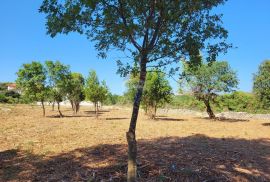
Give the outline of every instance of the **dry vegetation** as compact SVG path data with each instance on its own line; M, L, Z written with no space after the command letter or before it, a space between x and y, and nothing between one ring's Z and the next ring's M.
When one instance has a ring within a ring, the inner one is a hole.
M127 108L103 108L97 121L92 109L84 107L77 116L73 116L70 108L63 108L64 118L58 118L57 112L47 108L47 117L41 118L41 108L22 105L13 106L9 105L0 105L0 181L112 181L125 181L126 162L127 158L125 134L128 127L131 110ZM138 163L139 181L243 181L270 181L270 121L242 121L232 120L214 121L202 118L178 115L160 116L154 121L148 119L142 112L138 121L137 129L139 157Z

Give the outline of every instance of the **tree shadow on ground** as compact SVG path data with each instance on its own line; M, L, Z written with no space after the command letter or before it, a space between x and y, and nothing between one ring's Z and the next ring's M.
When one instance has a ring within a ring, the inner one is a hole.
M109 117L104 120L126 120L130 118L125 117Z
M264 123L261 125L266 126L270 126L270 123Z
M50 116L46 116L47 118L87 118L92 117L94 116L84 115L64 115L61 117L59 116L61 115L52 115Z
M173 118L167 117L156 117L155 120L158 121L188 121L184 119Z
M212 119L208 117L203 117L203 119L210 120L218 122L247 122L251 121L247 119L241 119L231 118L221 117L217 117ZM201 119L200 117L199 119Z
M227 139L211 138L203 135L194 135L187 137L168 137L151 140L138 140L138 181L190 181L194 182L207 181L219 182L232 181L270 181L270 139L249 140L229 138ZM25 151L17 150L9 150L0 152L0 181L93 181L126 181L127 159L127 146L120 144L112 145L106 144L86 148L82 148L50 157L44 157L35 155Z

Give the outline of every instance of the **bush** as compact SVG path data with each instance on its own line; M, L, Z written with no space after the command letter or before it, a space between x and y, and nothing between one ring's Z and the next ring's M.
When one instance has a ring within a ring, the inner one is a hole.
M0 103L7 103L8 101L8 100L5 95L6 94L0 93Z
M190 95L176 95L178 96L173 96L171 103L168 105L166 106L170 108L174 108L189 109L200 110L200 111L205 109L203 102L197 100L194 96Z

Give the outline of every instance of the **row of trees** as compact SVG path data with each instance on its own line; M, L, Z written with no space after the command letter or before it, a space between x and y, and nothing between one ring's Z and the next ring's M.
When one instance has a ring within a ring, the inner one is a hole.
M78 73L71 73L69 66L65 65L58 61L55 62L51 61L46 61L44 65L39 62L34 61L34 62L27 64L23 64L17 73L18 77L16 81L18 87L21 91L24 97L28 98L31 101L40 101L43 109L43 116L45 116L45 109L44 102L48 102L52 104L53 111L56 102L57 107L60 117L64 117L60 109L60 103L65 100L69 100L71 104L74 114L77 114L80 108L80 102L86 99L94 103L95 106L96 116L98 116L98 103L104 101L108 93L109 92L105 82L100 83L96 74L95 71L90 71L88 78L85 80L82 74Z

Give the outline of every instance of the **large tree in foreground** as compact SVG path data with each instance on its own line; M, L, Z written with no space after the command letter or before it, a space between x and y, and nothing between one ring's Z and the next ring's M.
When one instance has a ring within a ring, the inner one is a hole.
M218 53L226 50L229 46L223 42L227 37L227 32L222 26L221 15L212 14L211 10L215 7L225 2L225 0L146 0L139 1L128 0L44 0L39 10L47 15L47 32L53 37L60 33L68 34L70 32L76 32L86 35L90 40L95 41L97 49L101 57L106 57L106 52L113 48L123 52L130 57L134 58L139 64L139 81L134 101L132 115L128 132L126 134L128 145L128 170L127 181L136 181L137 168L136 161L137 155L136 128L138 113L147 71L147 66L156 67L163 67L169 64L171 68L176 68L180 59L186 56L198 55L200 49L208 53L209 61L214 60ZM130 68L132 68L133 62L125 64L119 63L122 74L128 73Z
M218 95L219 94L233 91L233 89L237 87L238 83L236 73L232 70L227 62L223 61L224 62L201 63L201 65L196 67L191 66L188 64L184 64L184 80L188 83L188 87L189 87L196 98L204 102L208 114L211 119L216 118L212 108L210 104L211 104Z
M43 116L45 116L45 109L44 102L47 96L48 92L48 90L46 86L46 71L42 64L39 62L32 61L34 62L27 64L23 64L22 66L17 73L18 79L17 77L16 83L18 87L22 92L23 96L32 101L40 101L43 109Z
M258 71L254 76L253 91L257 97L259 101L262 108L265 109L270 109L270 60L266 60L259 66L259 70Z

